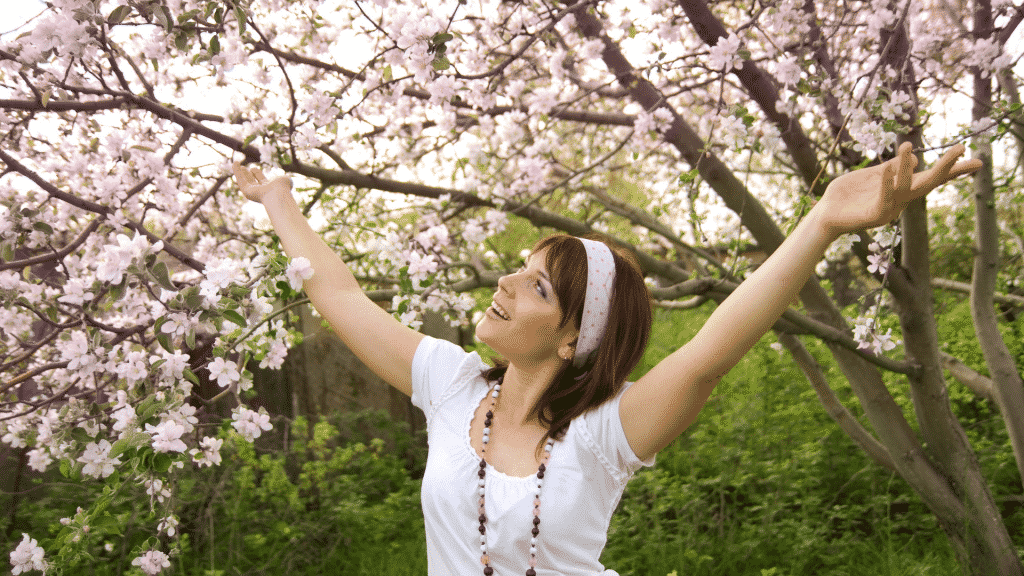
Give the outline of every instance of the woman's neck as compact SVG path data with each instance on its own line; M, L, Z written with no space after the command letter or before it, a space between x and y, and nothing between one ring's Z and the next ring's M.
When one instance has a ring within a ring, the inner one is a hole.
M510 363L504 377L500 394L500 398L496 409L516 425L528 426L539 425L538 415L530 413L538 400L552 383L561 366L548 363L524 367L520 364L514 364Z

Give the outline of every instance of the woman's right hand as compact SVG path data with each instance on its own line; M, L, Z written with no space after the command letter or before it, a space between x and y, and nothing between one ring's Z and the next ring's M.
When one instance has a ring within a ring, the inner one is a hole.
M245 197L249 200L262 203L264 198L268 193L278 191L285 193L290 193L292 186L291 177L283 175L269 181L267 179L259 167L248 168L236 161L232 167L236 184Z

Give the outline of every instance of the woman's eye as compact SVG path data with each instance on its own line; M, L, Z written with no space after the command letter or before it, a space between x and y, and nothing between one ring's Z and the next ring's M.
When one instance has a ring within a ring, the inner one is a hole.
M546 298L546 292L541 282L539 280L535 282L537 291L542 297Z

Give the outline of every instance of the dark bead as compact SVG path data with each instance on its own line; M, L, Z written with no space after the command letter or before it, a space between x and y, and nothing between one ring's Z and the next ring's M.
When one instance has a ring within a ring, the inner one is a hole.
M536 572L533 568L529 568L526 572L526 576L536 576Z
M539 525L540 521L539 517L536 517L536 515L533 519L533 523L535 526Z
M545 464L541 463L539 466L538 470L542 473L546 471L546 467Z
M486 516L482 514L479 517L479 522L482 524L486 523Z
M493 412L490 410L489 409L485 416L486 419L489 420L493 418Z
M539 479L543 479L544 477L544 472L541 470L539 470L537 474L537 478Z
M480 468L482 469L486 468L486 463L485 459L481 458L479 465Z
M538 528L535 526L532 530L532 534L533 536L537 536L539 533L539 528Z
M479 532L482 534L484 534L486 530L486 528L482 523L479 527Z
M486 474L486 473L485 469L481 468L478 472L478 477L480 478L484 478Z
M493 573L493 568L489 566L485 566L483 571L484 575L487 576L491 576Z

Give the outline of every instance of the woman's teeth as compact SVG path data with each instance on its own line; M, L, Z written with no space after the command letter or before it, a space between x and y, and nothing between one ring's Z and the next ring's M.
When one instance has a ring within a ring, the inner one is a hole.
M505 320L510 320L508 313L498 304L492 300L491 309L500 317Z

